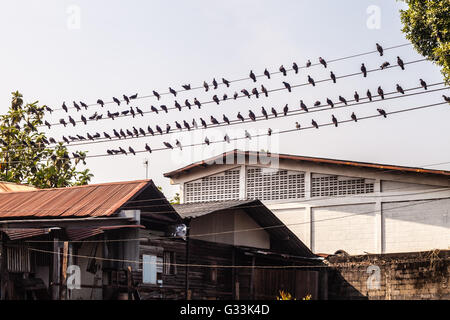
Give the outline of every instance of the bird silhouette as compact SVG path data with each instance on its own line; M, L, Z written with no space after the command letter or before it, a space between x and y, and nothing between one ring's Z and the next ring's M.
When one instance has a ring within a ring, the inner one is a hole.
M113 129L113 132L116 137L120 139L121 139L121 137L119 133L118 133L116 129ZM105 134L105 137L109 137L109 135Z
M257 82L255 74L254 75L253 71L250 71L249 77L254 81L252 82Z
M210 118L211 123L217 125L219 125L219 123L217 119L212 116Z
M103 133L105 138L110 139L111 141L111 137L108 133L104 132Z
M316 101L314 104L315 107L317 107L321 105L321 102L320 101Z
M70 143L68 139L64 136L62 138L64 142L66 142L68 145Z
M121 137L126 138L126 134L125 133L121 128L120 131L119 130Z
M181 106L175 99L175 106L180 112L181 110Z
M159 125L155 125L157 126L155 127L158 133L160 133L162 136L163 132L160 126Z
M52 137L49 138L50 143L55 144L56 144L56 140Z
M87 122L87 120L82 114L81 116L81 120L86 126Z
M134 119L135 117L135 112L133 108L131 106L130 108L130 114L131 114Z
M186 90L190 90L191 89L191 85L189 84L185 85L182 85L183 89Z
M73 104L75 108L77 111L77 112L81 110L81 107L74 101L73 100Z
M181 150L182 150L182 146L180 141L177 139L175 144L176 144L177 147Z
M295 122L296 129L299 130L301 129L301 127L299 123L300 122Z
M268 136L271 136L272 134L272 129L270 128L268 128Z
M252 90L252 94L253 94L257 97L255 98L259 98L259 93L257 89L258 88L253 88Z
M137 99L138 95L137 93L132 95L128 98L131 100Z
M332 116L332 121L336 128L337 126L338 128L338 122L335 116L333 114Z
M148 144L146 142L145 149L150 153L152 153L152 150Z
M286 89L290 92L291 92L291 87L289 83L283 81L283 83Z
M347 105L347 102L345 98L341 96L339 96L339 100L346 105Z
M364 63L362 63L361 68L361 72L362 72L364 77L367 77L367 70Z
M96 121L102 119L103 117L103 115L101 114L96 117Z
M168 124L166 124L166 133L169 133L171 128L172 127Z
M177 93L173 88L169 87L169 92L175 96L176 98Z
M107 152L109 155L113 155L114 154L112 150L108 149Z
M327 67L327 62L321 57L319 57L319 61L326 69Z
M294 62L292 67L296 74L298 74L299 69L297 64Z
M166 105L162 105L160 106L161 110L162 110L166 113L168 113L168 109Z
M283 76L286 76L287 74L287 72L283 65L281 67L280 65L279 71L283 73Z
M249 92L245 89L243 89L240 91L250 99L250 97L251 97Z
M250 134L246 129L245 131L245 137L250 140L252 140L250 139L252 138Z
M51 128L51 124L47 121L45 121L44 124L50 129Z
M237 117L237 118L243 122L244 122L244 117L239 113L241 112L238 112Z
M92 116L89 117L90 120L92 120L96 119L98 115L96 111Z
M427 90L427 83L422 79L420 79L420 83L422 87L426 90Z
M219 101L220 101L217 95L214 95L213 97L213 101L216 102L217 105L219 105Z
M153 113L154 111L157 115L159 113L158 109L152 105L151 104L151 108L150 108Z
M175 120L175 124L177 128L181 131L182 131L182 127L181 124L176 121Z
M334 81L332 82L336 83L336 78L335 74L331 71L330 74L330 78Z
M225 133L224 140L225 141L228 143L230 143L230 139L227 133L226 135Z
M300 100L300 105L301 109L307 112L309 111L307 107L304 103L303 100Z
M205 137L204 143L205 142L209 147L210 143L210 139L209 141L208 137Z
M143 117L144 115L143 111L138 107L136 107L136 111Z
M308 81L311 85L315 86L315 82L313 78L311 78L308 74Z
M128 97L124 94L123 97L124 100L127 104L128 105L130 101Z
M129 113L130 113L130 110L125 110L120 113L125 116Z
M381 109L377 109L377 110L381 116L382 115L385 119L387 116L385 110Z
M139 132L137 128L133 126L133 132L136 137L139 137Z
M264 74L269 80L271 78L270 73L267 69L265 69Z
M250 110L249 111L249 117L252 121L256 121L256 117L254 113Z
M306 63L306 67L308 68L311 67L312 64L310 60L308 59Z
M75 128L76 124L75 121L69 114L69 121Z
M198 108L199 110L201 107L201 105L200 100L199 102L197 98L194 98L194 103Z
M133 155L137 155L136 154L133 148L131 147L129 147L129 152L133 154Z
M357 91L355 91L354 96L355 101L358 102L359 102L359 95Z
M189 108L190 111L191 109L191 105L188 99L186 99L185 102L185 106Z
M230 86L230 82L224 78L222 78L222 80L223 84L225 84L228 88Z
M101 105L101 107L104 107L104 102L100 99L98 99L97 102L97 104Z
M367 90L367 93L366 94L370 101L372 101L372 95L370 91L371 90Z
M133 137L133 133L128 129L126 129L126 132L127 136L132 137Z
M127 155L127 153L123 148L119 147L119 151L123 154Z
M376 46L378 53L379 51L380 56L383 56L383 51L384 51L381 45L377 43L376 42Z
M200 118L200 121L204 129L205 128L206 129L207 128L207 124L205 120L202 118Z
M384 96L384 92L382 88L380 87L382 86L379 86L377 91L378 93L381 97L382 99L386 98Z
M225 122L229 125L230 124L230 120L228 118L225 114L223 114L223 118L224 122Z
M119 106L120 106L120 100L115 97L113 97L113 101Z
M396 89L399 93L404 94L405 93L402 87L398 84L397 83Z
M326 99L328 105L332 108L334 107L334 104L332 100L328 98L327 97L327 101Z
M284 116L287 116L289 110L288 105L287 103L283 109Z
M262 107L261 111L263 115L266 119L268 119L268 115L267 112L264 107Z
M153 136L154 136L154 132L152 128L149 126L147 128L148 133L149 133Z
M313 118L312 121L313 122L311 122L313 126L317 129L319 129L319 127L317 123Z
M188 129L189 132L191 128L189 124L186 120L183 120L183 124L186 129Z
M238 93L236 91L233 96L233 97L235 101L238 97Z
M226 93L225 95L224 93L223 98L224 101L228 99L228 97Z
M354 112L353 112L351 116L351 119L355 121L356 122L357 122L357 118Z
M44 106L45 110L49 112L51 115L53 111L53 109L47 106Z
M397 62L399 66L400 66L402 70L405 70L404 63L402 59L398 56L397 57Z
M153 90L153 95L157 98L158 102L160 99L160 95L157 91Z
M261 92L265 94L266 97L268 97L268 92L266 88L265 89L264 85L261 85Z
M66 102L63 102L62 107L62 109L66 112L68 112L68 109L65 103Z
M380 70L381 68L382 70L387 68L390 64L390 63L386 61L387 62L385 62L380 66Z
M446 96L447 95L442 95L442 96L446 102L450 103L450 97Z
M204 80L203 87L204 87L206 92L208 92L209 88L209 86L207 82L205 81Z
M163 143L167 148L172 149L173 149L173 146L168 142L163 142Z

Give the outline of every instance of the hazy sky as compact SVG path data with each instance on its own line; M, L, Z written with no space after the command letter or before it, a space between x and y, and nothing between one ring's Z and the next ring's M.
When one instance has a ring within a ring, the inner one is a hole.
M308 59L316 63L319 56L332 59L374 50L376 41L386 47L407 43L401 31L399 12L402 4L393 0L373 1L298 0L286 1L247 0L243 1L60 1L17 1L2 2L0 14L0 34L3 45L0 54L0 113L5 113L9 107L12 91L20 90L27 102L37 101L59 109L64 100L70 107L73 100L94 103L99 98L108 101L123 94L149 95L154 90L166 92L169 86L179 89L182 84L200 85L215 78L237 79L248 76L250 69L259 75L267 68L274 72L282 64L290 68L294 60L302 67ZM302 155L413 166L420 166L450 161L450 107L443 106L347 124L274 136L270 142L272 151ZM324 102L328 96L335 102L340 94L351 100L356 89L362 97L368 88L374 95L379 84L386 92L395 90L397 82L405 88L417 87L421 77L430 84L442 81L439 69L428 61L406 66L405 72L398 68L372 73L365 79L361 76L342 79L336 85L329 82L293 89L292 94L285 91L272 93L269 98L232 100L219 105L206 105L200 110L171 111L166 115L147 114L143 117L99 121L73 127L54 126L47 135L60 139L62 135L94 133L115 129L161 125L164 129L166 123L202 117L208 121L211 114L220 120L224 113L234 120L239 110L246 117L250 108L259 116L261 107L282 109L287 102L292 110L298 108L300 98L310 106L317 100ZM88 166L95 176L92 183L141 179L145 178L144 158L149 160L149 175L170 197L176 190L162 174L194 161L235 148L236 145L217 144L207 147L186 148L181 151L161 151L148 155L103 157L88 159ZM313 117L319 123L330 122L332 112L338 119L348 119L353 111L359 116L375 114L378 107L389 111L443 101L441 91L435 93L286 118L226 128L229 137L242 136L244 128L252 132L293 128L296 120L303 126L309 126ZM397 54L406 62L422 58L409 46L386 52L384 58L374 54L330 64L328 69L316 67L285 77L275 74L271 80L246 81L233 84L228 90L224 85L214 92L221 96L264 84L269 89L282 88L282 80L295 84L304 83L308 74L317 80L327 78L331 69L337 76L358 72L363 61L369 69L376 68L386 60L395 65ZM107 149L132 146L136 150L143 150L146 142L153 148L162 147L162 141L179 139L184 143L203 141L205 133L211 140L223 137L224 128L203 130L190 134L178 134L83 146L89 155L105 154ZM165 96L159 102L154 98L138 100L133 105L147 111L151 105L173 105L173 96ZM178 102L196 97L201 101L210 100L213 93L198 90L179 94ZM368 28L367 21L372 16L366 10L373 5L380 7L379 29ZM237 145L242 149L267 149L267 139L253 140L251 145ZM83 113L88 116L97 111L122 111L126 108L110 105L102 109L96 106ZM67 114L58 112L49 118L54 123ZM429 168L450 169L450 163ZM78 120L81 115L73 110L69 113Z

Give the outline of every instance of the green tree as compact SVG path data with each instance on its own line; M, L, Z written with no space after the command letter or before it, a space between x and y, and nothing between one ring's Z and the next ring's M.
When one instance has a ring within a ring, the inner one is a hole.
M74 153L80 157L72 159L66 147L60 143L52 147L48 147L48 140L44 133L39 131L39 127L43 124L46 106L38 106L38 102L24 104L22 95L18 92L13 92L11 106L7 114L0 116L0 181L5 181L29 184L39 188L63 187L87 184L93 176L88 169L78 171L77 166L81 163L85 164L85 153L78 151Z
M400 0L407 3L409 7L407 10L401 10L401 20L404 26L402 30L406 35L406 38L411 41L417 51L422 55L426 57L442 67L442 73L447 84L450 84L450 0Z
M177 191L177 193L175 193L174 197L170 201L171 204L180 204L181 198L180 200L180 195Z

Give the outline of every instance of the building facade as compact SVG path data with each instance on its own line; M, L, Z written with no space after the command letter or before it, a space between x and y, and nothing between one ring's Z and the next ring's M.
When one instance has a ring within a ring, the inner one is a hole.
M446 171L307 157L289 155L246 152L235 150L210 159L204 160L165 174L173 184L180 185L180 196L183 203L207 202L211 201L259 199L315 253L323 253L332 254L341 250L349 254L409 252L437 249L448 249L450 245L450 172Z

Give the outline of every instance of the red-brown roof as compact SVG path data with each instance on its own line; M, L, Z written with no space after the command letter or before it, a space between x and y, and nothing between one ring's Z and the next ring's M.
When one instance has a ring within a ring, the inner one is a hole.
M0 193L4 192L8 192L25 191L35 190L38 189L32 186L31 186L19 184L8 182L0 181Z
M374 169L403 172L420 173L439 175L450 177L450 171L429 169L391 165L372 163L349 161L323 158L311 157L293 155L270 153L263 153L263 155L267 155L267 157L273 157L282 159L317 163L322 164L329 164L340 165L364 168ZM215 160L227 158L231 155L235 156L240 155L248 156L250 155L254 156L258 155L258 152L248 151L234 150L223 153L217 156L204 160L196 162L176 170L164 174L165 177L171 178L186 172L192 169L200 167L204 167L215 164Z
M129 200L143 189L148 186L156 187L151 180L134 181L110 183L51 189L43 189L32 191L10 192L0 193L0 218L21 217L92 217L109 216L113 214Z

